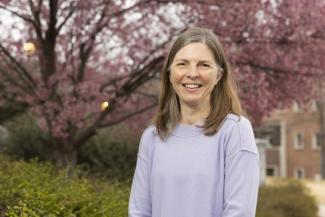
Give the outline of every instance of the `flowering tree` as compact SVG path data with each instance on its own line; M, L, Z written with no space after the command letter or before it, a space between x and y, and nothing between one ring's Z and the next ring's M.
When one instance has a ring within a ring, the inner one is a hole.
M1 2L0 9L17 22L12 24L8 35L3 35L0 45L0 54L1 62L0 71L2 91L0 100L6 101L10 98L16 102L28 104L32 113L37 114L41 128L48 132L51 137L52 144L58 152L58 161L61 165L76 164L76 152L98 129L118 123L134 115L152 108L157 104L156 100L139 91L139 87L149 80L155 77L163 62L163 53L166 43L170 41L173 32L181 31L182 27L180 18L176 23L171 23L171 19L165 15L169 9L167 2L152 1L146 0L133 3L129 1L109 1L105 0L89 1L65 1L51 0L46 2L42 1L11 0ZM179 8L174 14L181 12L186 16L186 10ZM20 34L15 38L15 31ZM2 25L8 25L3 20Z
M207 6L199 7L200 13L204 15L200 24L213 28L222 40L229 57L235 75L238 80L240 89L240 96L249 115L253 118L255 123L260 122L262 118L276 108L284 108L289 106L295 101L302 105L308 102L315 97L317 86L316 80L325 82L324 78L325 74L325 20L322 15L325 11L325 3L321 0L305 0L293 2L289 0L264 0L260 1L251 0L247 1L216 1L221 3L214 6L208 11ZM214 19L210 19L213 15Z
M324 11L324 3L320 0L304 0L294 4L286 0L210 1L153 1L149 0L129 1L119 1L97 0L92 1L50 0L45 3L41 0L1 0L0 11L19 19L8 26L10 35L2 34L0 45L0 75L2 89L0 103L9 99L29 105L31 111L38 115L40 125L52 138L53 145L59 153L58 161L62 164L75 163L76 152L98 129L113 125L152 108L157 104L155 95L142 88L144 84L155 79L162 66L167 44L172 38L191 24L212 28L224 45L240 87L239 91L246 109L256 122L275 108L287 106L294 100L305 102L313 93L313 82L316 76L320 76L325 63L321 58L324 53L324 19L320 19ZM2 26L9 25L2 20ZM14 36L17 31L19 36Z

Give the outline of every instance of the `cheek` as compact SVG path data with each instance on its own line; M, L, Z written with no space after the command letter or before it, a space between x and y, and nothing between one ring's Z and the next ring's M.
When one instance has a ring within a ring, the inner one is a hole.
M180 73L173 71L172 71L170 75L170 81L171 83L176 85L179 81L180 83L181 77Z
M216 72L210 72L208 75L207 73L205 77L204 75L204 79L209 86L213 86L217 84L218 80L218 75L214 73Z

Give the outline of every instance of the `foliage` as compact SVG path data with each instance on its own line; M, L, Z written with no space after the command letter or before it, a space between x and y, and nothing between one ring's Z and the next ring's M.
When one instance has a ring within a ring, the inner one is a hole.
M4 123L4 122L9 120L26 112L27 105L24 103L13 102L8 100L9 101L7 101L1 105L0 110L0 123Z
M129 187L115 182L109 182L102 180L91 180L83 177L76 169L73 176L69 178L66 177L66 170L57 171L52 165L45 163L45 164L34 161L28 163L20 161L10 161L7 157L0 155L0 214L6 213L6 216L26 216L37 217L50 216L54 217L65 216L81 216L89 217L110 216L123 217L127 215L127 204L129 192Z
M43 131L39 127L36 122L35 117L26 114L21 116L14 118L4 124L10 132L9 137L6 143L4 144L3 151L7 154L28 160L35 157L41 160L53 160L52 153L54 151L49 144L49 139L47 134Z
M225 47L226 52L230 58L231 66L239 84L239 92L245 108L254 121L258 122L276 108L285 108L289 106L295 101L302 105L310 101L317 94L318 84L325 81L324 65L325 47L325 20L322 16L325 12L325 5L323 0L302 0L298 1L284 0L263 0L231 1L217 1L214 7L207 5L199 7L199 14L204 14L199 25L203 25L213 29L218 35ZM305 94L300 94L303 88Z
M93 175L105 176L110 179L128 180L133 176L137 153L138 143L138 136L129 131L128 128L122 125L116 125L107 130L103 130L97 135L92 138L79 150L77 158L77 163L83 170L88 172ZM23 115L18 118L15 118L5 124L10 131L10 136L3 148L4 153L19 159L21 158L28 160L36 158L42 161L54 161L52 154L54 151L50 144L50 140L47 134L40 129L36 122L35 118L28 115Z
M100 176L104 176L110 179L128 180L132 178L133 176L136 162L138 145L138 137L127 131L127 128L122 126L116 126L109 130L104 130L100 133L88 141L85 145L81 150L78 157L78 164L80 164L83 169L89 171L90 174L100 174Z
M75 163L75 154L99 129L111 126L152 108L157 104L156 93L142 88L144 84L158 77L169 43L173 37L190 25L209 27L217 34L224 45L239 84L240 95L249 114L257 122L276 108L282 108L291 104L295 100L301 103L307 102L316 91L315 79L321 81L323 77L324 62L322 58L324 54L325 22L323 18L325 11L325 3L321 0L305 0L294 2L289 0L277 1L273 0L223 1L154 1L150 0L128 1L87 1L59 0L37 1L1 0L0 9L7 17L11 17L13 22L1 22L7 29L0 37L0 78L1 82L0 105L11 99L15 102L26 103L37 116L42 129L50 134L56 149L60 153L62 164ZM25 42L33 43L35 47L23 53ZM99 105L104 101L109 101L109 107L101 110ZM12 37L12 32L20 32L20 37Z
M262 186L259 190L259 197L258 201L256 217L317 217L318 208L317 203L314 197L310 195L308 190L302 183L297 180L285 179L274 185L266 185Z
M13 20L13 25L3 24L12 31L4 31L11 33L16 31L20 32L20 38L16 39L2 35L1 39L8 38L0 42L0 71L1 85L4 91L0 91L0 104L4 103L11 96L16 96L16 101L27 103L33 113L37 115L41 129L49 133L55 149L59 152L58 159L63 165L76 163L76 152L84 145L87 140L96 134L99 129L116 124L134 115L155 107L157 99L142 93L139 88L145 83L156 76L163 63L163 49L171 38L171 32L177 32L175 24L167 13L168 7L164 5L169 2L141 1L131 4L126 1L64 1L54 0L37 2L12 0L0 3L0 10ZM109 107L101 107L101 102L108 102ZM178 10L174 12L181 13L185 16L186 12Z
M88 179L75 169L73 176L68 179L66 176L66 170L58 170L48 163L40 163L34 160L28 163L21 161L13 161L0 154L0 216L20 216L38 217L41 216L51 216L55 217L64 216L97 216L108 216L121 217L127 215L127 207L130 188L130 183L119 183L112 181L110 182L99 179ZM311 196L306 188L298 180L283 180L275 185L264 185L260 187L258 201L256 217L317 217L317 204L315 199Z

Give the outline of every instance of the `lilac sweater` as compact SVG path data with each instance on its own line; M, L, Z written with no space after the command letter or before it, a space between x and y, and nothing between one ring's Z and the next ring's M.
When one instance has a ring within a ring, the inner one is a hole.
M250 122L245 117L229 114L224 121L218 133L212 136L204 136L203 129L192 125L178 125L166 140L162 141L157 134L154 126L147 128L142 135L139 147L137 163L133 180L129 202L129 217L251 217L255 216L259 183L259 156Z

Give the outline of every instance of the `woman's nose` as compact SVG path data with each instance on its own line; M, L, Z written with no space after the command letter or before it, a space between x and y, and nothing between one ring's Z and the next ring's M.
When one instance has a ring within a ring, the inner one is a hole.
M195 66L191 66L191 68L190 66L187 74L187 77L192 78L197 78L199 75L198 70Z

